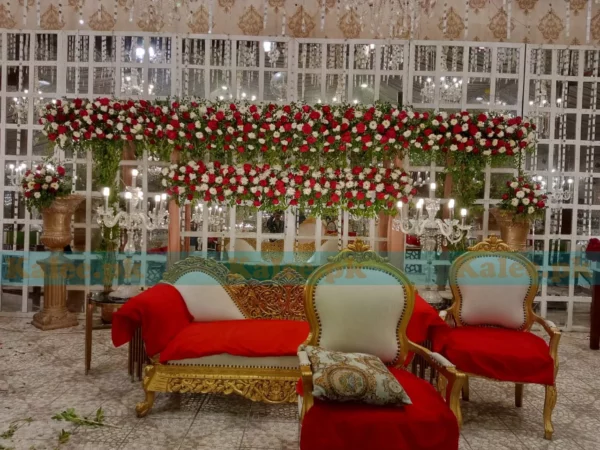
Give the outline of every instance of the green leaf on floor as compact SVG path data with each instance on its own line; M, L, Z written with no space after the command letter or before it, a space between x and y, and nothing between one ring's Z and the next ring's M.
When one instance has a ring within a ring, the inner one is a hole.
M104 413L101 407L96 411L95 418L93 420L87 417L83 417L79 416L73 408L68 408L68 409L52 416L52 419L59 421L65 421L73 423L77 425L94 427L99 426L109 426L104 423Z
M64 429L59 433L58 442L59 440L59 444L63 444L68 442L72 434L71 432L65 431Z

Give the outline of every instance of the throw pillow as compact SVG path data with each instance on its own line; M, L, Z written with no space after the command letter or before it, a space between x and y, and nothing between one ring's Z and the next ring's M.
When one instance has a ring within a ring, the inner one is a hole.
M374 405L410 404L412 402L398 381L379 358L369 354L335 352L312 346L305 346L300 349L306 352L311 364L313 375L313 397L342 402L354 401Z

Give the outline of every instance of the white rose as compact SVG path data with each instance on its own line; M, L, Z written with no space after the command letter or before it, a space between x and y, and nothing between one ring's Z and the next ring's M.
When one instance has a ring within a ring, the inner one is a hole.
M510 183L510 187L514 189L516 189L518 186L518 182L514 181Z
M525 195L526 194L522 191L520 191L516 193L516 197L520 199L524 197Z
M519 201L519 200L515 198L511 200L511 205L516 207L517 205L518 207Z
M530 201L529 198L524 198L523 197L522 202L525 206L529 205Z
M46 182L49 183L52 181L52 177L50 176L46 176L45 179Z
M40 198L41 196L42 195L38 192L35 192L34 194L34 198Z
M535 208L533 206L529 206L528 210L528 214L533 214L535 212Z

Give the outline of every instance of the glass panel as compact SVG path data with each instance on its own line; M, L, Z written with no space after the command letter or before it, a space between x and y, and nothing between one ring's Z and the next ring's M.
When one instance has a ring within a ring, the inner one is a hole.
M8 40L7 51L7 59L10 61L29 61L30 55L30 42L31 36L27 33L9 33L7 36Z
M345 44L327 44L327 69L348 69L348 52L349 46Z
M205 89L205 84L204 77L205 69L183 69L183 80L184 92L188 95L202 98L206 98Z
M128 95L144 95L144 87L143 68L121 68L121 93Z
M388 45L381 45L381 70L386 71L399 71L403 70L404 66L404 46L399 44L392 44Z
M218 70L211 70L210 83L210 94L209 99L214 101L215 100L223 100L232 98L230 86L230 71Z
M274 42L264 41L262 44L264 52L264 67L281 68L287 68L288 64L288 44L283 42ZM320 51L321 46L317 44L314 44L310 46L315 46L315 55L307 55L307 57L319 59L318 63L320 68ZM316 63L311 60L311 64Z
M210 51L210 66L224 66L229 67L231 64L231 41L227 40L215 39L210 42L211 46Z
M516 105L519 99L518 92L519 80L513 79L500 78L496 79L495 96L496 100L496 104L507 105Z
M469 47L469 64L468 71L474 73L491 73L491 58L492 52L491 48L479 46L480 47Z
M240 99L256 96L258 97L259 92L259 72L247 70L248 71L237 71L237 82L238 90L237 94ZM265 95L270 94L271 96L275 96L273 92L277 93L277 98L285 97L287 92L287 77L285 72L277 72L275 73L265 73L265 87L271 85L273 89L265 89ZM224 89L222 85L220 89Z
M150 44L148 50L149 63L153 64L171 64L172 48L172 38L163 36L156 36L154 37L150 37Z
M374 102L375 96L374 75L353 75L353 103L371 104Z
M114 36L94 36L94 62L116 62L116 45L118 37Z
M172 81L171 76L171 69L153 69L149 69L148 92L149 95L162 96L171 96L171 85Z
M23 66L8 66L7 77L7 92L25 92L29 87L29 67Z
M547 301L547 311L546 318L551 321L559 327L564 327L567 325L568 309L567 307L568 303L567 301ZM568 296L568 286L561 286L549 285L547 289L548 295L555 296Z
M183 39L182 50L182 64L205 65L205 39Z
M339 75L335 74L333 75L327 75L326 88L326 97L325 101L333 103L342 103L347 101L347 90L346 88L348 79L346 75Z
M88 80L89 68L85 67L75 68L77 67L67 67L66 92L70 94L88 94ZM78 79L77 76L77 71L78 72Z
M144 47L144 38L139 36L135 37L130 36L121 37L121 61L128 63L143 63L145 57L146 51Z
M401 75L382 75L380 83L379 96L379 100L383 102L388 102L402 106L404 102L403 93L403 80Z
M38 94L43 92L46 93L53 93L57 91L57 66L36 66L34 73L34 88Z
M575 145L564 145L554 144L554 150L553 167L558 171L575 171Z
M94 95L110 95L114 94L115 90L115 68L107 67L103 67L99 68L94 68Z
M89 62L89 36L75 36L71 35L67 37L67 62Z
M593 116L595 115L581 114L581 140L600 141L600 115Z
M283 102L287 100L288 86L288 81L287 72L264 72L264 80L263 101L276 101ZM248 99L248 95L251 99L253 95L257 95L258 91L254 91L254 83L248 86L240 93L238 93L238 97ZM258 81L258 74L256 77L255 83Z
M519 61L520 49L516 48L497 48L497 64L496 69L498 73L510 74L514 74L519 73Z
M531 49L530 58L530 65L529 69L531 74L546 75L551 74L552 68L552 49L542 49L538 48L536 49Z
M374 70L375 64L375 44L354 44L354 69L363 70Z
M255 41L237 41L237 66L240 67L255 68L259 67L259 42Z
M467 89L467 104L480 104L482 105L489 104L490 100L490 95L491 83L489 78L468 78Z
M16 129L7 129L6 132L6 140L5 155L26 155L27 151L28 131L25 129L21 129L19 134ZM6 161L6 167L8 167L8 164L14 164L16 168L19 165L14 161Z
M436 70L436 46L426 46L416 45L415 48L414 69L418 71L432 71Z
M464 47L454 46L442 46L441 65L441 69L442 73L449 72L461 72L463 69L463 59Z
M298 68L301 69L320 69L322 66L322 58L323 44L305 44L299 43Z
M580 166L579 171L585 173L600 172L600 147L596 146L580 146Z
M45 135L39 130L33 130L32 154L35 156L51 156L53 151L54 145L50 143Z

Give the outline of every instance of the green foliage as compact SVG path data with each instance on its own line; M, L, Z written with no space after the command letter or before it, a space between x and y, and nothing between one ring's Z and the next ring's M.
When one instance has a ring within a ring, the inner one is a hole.
M109 426L104 423L104 414L102 408L99 408L96 412L95 419L91 419L87 417L83 417L79 416L73 408L68 408L68 409L59 413L54 415L52 419L59 421L65 421L73 423L77 425L94 427L101 426Z
M59 444L64 444L68 442L72 434L72 432L66 431L64 429L59 433L58 440Z

